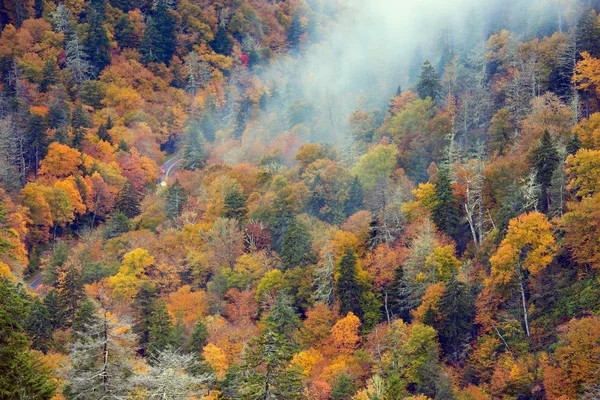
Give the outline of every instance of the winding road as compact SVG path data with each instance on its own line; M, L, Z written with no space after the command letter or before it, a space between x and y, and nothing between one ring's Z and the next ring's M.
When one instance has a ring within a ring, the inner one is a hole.
M183 160L177 156L174 157L165 162L161 169L160 186L166 186L168 181L169 175L173 172L175 172Z

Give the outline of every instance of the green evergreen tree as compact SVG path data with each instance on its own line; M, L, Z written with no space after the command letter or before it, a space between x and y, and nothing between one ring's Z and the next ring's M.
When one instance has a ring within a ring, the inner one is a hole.
M150 339L150 331L152 324L152 317L157 296L157 291L155 286L151 282L143 281L135 297L132 307L133 308L134 322L132 328L133 332L137 335L139 347L138 353L143 356L147 355L147 349Z
M276 304L265 319L265 328L260 336L250 341L248 350L244 353L242 365L242 374L239 385L239 399L302 399L303 383L303 373L295 367L290 365L291 361L299 346L294 339L294 321L297 317L289 305L289 300L280 295Z
M226 24L222 20L219 24L218 28L213 40L209 43L211 47L216 53L224 55L229 55L233 48L233 42L228 32Z
M92 301L88 299L84 299L81 303L75 314L75 318L73 322L72 328L74 332L86 332L90 327L99 322L99 320L96 307Z
M572 155L576 154L578 150L582 148L582 143L577 134L573 134L568 142L566 147L567 153L568 155Z
M364 207L364 203L363 190L362 186L357 176L355 176L348 190L347 198L344 204L344 210L347 218L349 217Z
M418 291L412 286L406 278L402 267L397 267L394 273L394 278L388 289L389 302L389 306L391 314L400 318L407 323L411 322L412 318L411 311L417 308L420 299L415 295Z
M38 399L43 400L53 398L55 391L55 384L51 381L49 373L28 347L28 340L24 333L23 323L27 322L28 302L26 294L11 281L3 276L0 280L0 399Z
M295 12L293 16L292 21L288 29L287 34L287 41L291 49L296 49L299 47L301 38L304 33L304 28L303 28L300 20L301 16L299 12Z
M110 42L105 25L106 17L106 5L105 0L95 0L88 4L86 15L87 28L83 42L84 47L89 57L89 61L94 67L96 72L100 72L111 62L110 51Z
M421 99L425 99L428 97L435 101L439 99L442 90L438 75L434 67L430 62L426 60L423 64L421 70L416 86L417 93L418 93Z
M202 133L197 130L195 125L188 128L187 140L184 149L182 167L187 170L203 169L206 164L208 157L203 145L203 138Z
M600 55L600 27L598 24L596 12L590 8L585 8L579 11L579 17L576 23L575 30L575 42L577 45L577 54L585 51L590 53L592 56L597 57Z
M177 342L176 333L169 314L167 310L165 302L161 300L156 300L154 303L154 308L150 320L150 325L148 333L148 344L147 349L149 354L154 355L158 354L159 352L177 348L181 344Z
M178 179L169 187L166 192L165 205L165 210L167 218L174 220L180 216L186 201L186 194Z
M286 269L304 266L314 262L314 256L312 250L312 239L306 226L296 218L293 218L284 236L281 254L280 253L282 265Z
M465 354L465 350L470 340L473 329L473 322L475 315L475 303L474 298L466 285L454 278L447 283L444 293L438 303L439 311L442 320L438 330L439 340L444 354L451 360L455 362L463 361Z
M51 286L55 286L57 281L58 269L64 265L68 259L69 255L69 251L68 247L66 243L61 241L55 244L53 254L47 267L44 275L44 279L45 283Z
M118 146L118 149L119 151L128 152L126 153L130 152L130 148L126 141L123 139L121 139Z
M187 347L188 351L194 352L198 354L202 354L203 349L206 345L209 334L207 325L201 320L203 319L198 319L188 342Z
M134 218L139 215L141 211L140 206L139 198L133 187L133 186L129 180L127 180L118 195L117 202L117 209L129 218Z
M44 64L44 68L42 72L42 79L39 86L40 90L45 93L49 91L50 88L58 82L58 69L56 63L56 59L48 57Z
M42 301L37 297L35 297L31 304L27 320L25 324L25 329L31 341L31 348L34 349L39 350L45 353L52 347L53 331L52 322L48 310Z
M451 184L449 169L445 164L438 169L438 178L435 187L435 203L432 210L432 217L433 221L440 230L451 237L455 237L458 232L460 219L459 218L459 212L456 199L453 194Z
M357 259L355 253L351 249L347 249L340 262L339 269L339 276L336 283L336 296L339 302L341 315L345 315L349 312L353 312L357 316L362 319L363 317L363 311L360 307L364 292L364 286L359 282L356 267Z
M538 145L530 152L530 161L536 172L536 180L540 187L541 192L540 201L540 209L542 212L546 212L550 205L549 189L552 182L552 177L554 172L558 166L560 161L559 155L557 150L553 143L550 133L546 130L543 135Z
M79 269L74 264L69 264L64 266L58 280L57 291L60 303L63 305L67 316L67 322L70 326L74 322L77 309L81 301L84 297L82 277Z
M146 63L157 62L162 62L169 66L170 62L177 46L176 30L176 17L168 5L168 0L157 0L156 6L151 14L147 19L146 27L141 44L141 51L143 55L143 59Z
M66 311L64 306L60 300L56 289L51 289L45 296L43 301L46 308L48 312L50 323L53 330L55 330L66 326Z
M105 238L110 239L118 237L125 233L129 232L131 229L131 223L129 218L121 210L116 210L111 216L105 225L103 233Z
M338 376L338 377L332 390L331 395L332 400L351 400L353 395L355 394L356 390L353 380L346 374L342 374Z
M247 203L248 198L242 191L235 187L225 194L224 203L224 208L222 216L226 218L235 219L240 222L244 221L248 212Z
M114 27L115 31L115 38L121 49L130 48L136 48L139 44L139 39L135 33L135 28L133 24L127 15L128 14L123 14L118 20Z

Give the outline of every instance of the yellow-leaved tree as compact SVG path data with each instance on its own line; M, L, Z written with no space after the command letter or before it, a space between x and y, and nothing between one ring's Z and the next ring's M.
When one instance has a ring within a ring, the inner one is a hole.
M140 280L144 275L147 268L155 263L155 259L144 249L138 248L124 255L124 257L118 273L116 275L109 278L109 284L113 289L116 297L127 298L132 299L137 293Z
M490 258L491 268L491 275L485 284L505 292L516 284L520 289L523 309L526 334L530 336L525 288L526 284L526 272L538 276L552 261L556 248L555 240L551 231L551 225L545 215L538 212L531 212L510 220L507 234L494 256Z

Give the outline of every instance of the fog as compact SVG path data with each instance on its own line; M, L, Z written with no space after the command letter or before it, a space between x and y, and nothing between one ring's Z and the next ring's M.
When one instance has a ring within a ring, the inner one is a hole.
M404 90L412 88L424 59L429 59L441 76L444 63L455 57L466 59L478 52L483 55L484 43L490 35L503 29L511 29L521 40L546 35L558 30L566 30L575 8L570 1L558 0L343 0L308 0L309 7L301 12L310 19L316 15L331 14L330 20L318 20L319 28L308 26L307 40L300 47L298 52L276 58L258 74L268 85L271 96L266 108L258 118L258 122L249 127L244 136L244 145L256 140L267 141L295 126L295 132L306 142L330 142L342 147L348 145L347 123L350 113L355 110L371 111L378 110L381 119L385 114L387 105L400 84Z

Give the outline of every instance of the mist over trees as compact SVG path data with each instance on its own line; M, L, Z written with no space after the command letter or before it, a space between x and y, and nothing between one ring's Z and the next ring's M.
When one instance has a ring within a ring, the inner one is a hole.
M0 3L0 399L260 399L362 400L373 399L596 399L600 389L600 2L587 0L316 1L210 0L5 0Z

